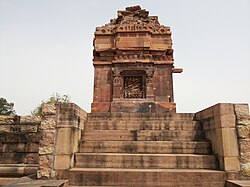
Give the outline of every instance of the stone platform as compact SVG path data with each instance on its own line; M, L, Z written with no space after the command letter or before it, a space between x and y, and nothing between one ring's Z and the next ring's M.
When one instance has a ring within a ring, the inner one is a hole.
M81 140L79 147L79 151L75 154L75 163L73 168L66 171L62 170L58 173L61 178L69 179L69 184L73 186L141 186L152 187L168 186L170 187L185 186L210 187L208 186L224 187L226 176L225 172L218 170L218 163L216 157L212 154L211 143L206 137L204 129L198 122L194 120L194 114L190 113L147 114L139 113L93 113L87 115L87 120L82 131Z

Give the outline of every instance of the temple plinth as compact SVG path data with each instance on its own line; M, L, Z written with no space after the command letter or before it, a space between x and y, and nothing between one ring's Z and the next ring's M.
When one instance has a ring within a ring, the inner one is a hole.
M174 101L172 73L180 73L182 69L174 69L174 64L172 44L171 33L170 27L162 25L158 22L158 16L148 16L149 12L138 6L133 7L129 7L124 11L118 11L118 17L112 20L104 26L96 28L94 42L94 57L93 61L94 67L94 93L93 102L91 108L91 112L137 112L141 113L168 112L176 112L176 105Z

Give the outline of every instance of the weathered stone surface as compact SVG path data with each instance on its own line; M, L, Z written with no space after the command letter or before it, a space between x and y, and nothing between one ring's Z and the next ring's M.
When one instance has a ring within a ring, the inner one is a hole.
M52 155L39 155L39 167L50 168L52 168L52 165L54 158Z
M250 152L250 139L242 139L240 142L240 151L244 153L245 152Z
M37 177L40 178L50 178L53 176L51 176L53 172L53 168L54 156L52 155L40 155L39 153L39 168L37 172Z
M40 117L32 116L21 116L20 119L20 124L24 124L29 125L27 124L31 125L35 125L40 124L41 120L41 118Z
M250 116L246 116L243 118L238 118L237 121L238 126L239 125L250 126Z
M234 104L234 108L236 116L239 118L244 117L249 115L249 109L248 104Z
M243 176L248 177L250 177L250 162L246 164L242 164L242 172Z
M0 176L3 177L8 177L10 179L15 179L12 177L20 177L29 175L34 174L36 173L37 169L37 165L33 164L27 164L20 163L16 164L0 164ZM1 183L0 185L2 185Z
M177 187L181 186L192 187L225 187L225 173L221 171L201 170L184 170L154 169L128 169L104 168L100 169L92 168L75 168L71 170L68 176L70 181L70 185L83 186L126 186L161 187Z
M28 116L0 116L0 175L3 176L14 177L27 175L35 173L37 169L38 159L38 144L40 137L40 133L37 131L40 124L40 118Z
M3 185L3 187L36 187L68 187L68 181L64 180L41 180L33 179L32 176L27 176L29 177L24 177L17 179L11 179L13 180Z
M238 133L238 137L241 138L250 138L250 126L246 126L240 125L237 127Z
M54 118L50 118L44 117L44 118L41 122L40 129L49 130L54 130L56 126L56 122Z
M55 156L55 169L70 169L71 166L70 163L71 156L69 155L59 155Z
M32 133L15 132L8 132L10 133L3 132L5 133L0 133L0 141L4 143L4 142L13 143L30 142L39 142L40 136L40 134L39 133L35 133L31 132Z
M250 180L227 180L226 183L226 187L250 187Z
M237 134L236 123L237 116L235 116L234 104L226 103L220 103L196 113L195 118L197 120L202 124L204 128L206 133L206 137L210 140L212 144L213 152L218 155L219 165L221 170L239 172L240 170L239 150L239 146Z
M55 130L49 130L41 132L41 133L40 145L43 147L45 147L49 145L54 145L55 139Z
M80 129L83 129L85 122L87 114L79 107L74 104L70 103L65 103L63 104L52 105L47 104L44 108L42 117L41 126L39 129L41 136L39 143L39 164L37 175L38 178L54 178L56 175L56 170L65 169L70 169L73 165L73 155L78 149L78 145L81 133Z
M10 132L11 130L10 131L11 127L12 126L8 125L3 124L5 125L1 124L0 126L0 130L1 134L3 132Z
M209 155L175 154L145 154L131 153L133 154L125 153L77 153L75 157L75 167L82 168L127 168L154 169L196 169L217 169L217 164L216 159L213 155Z
M57 108L56 104L43 104L42 107L42 115L55 115L56 113L56 106Z
M41 119L39 117L27 116L0 116L0 132L28 132L37 132L37 129L40 124Z
M250 177L250 120L249 109L247 104L235 104L234 106L236 118L237 118L237 128L239 141L240 153L241 169L241 173L243 176L244 177Z
M53 154L54 152L54 145L46 145L48 146L42 145L44 146L39 146L39 154L42 155L49 154Z
M73 138L73 130L70 128L59 128L57 132L57 136L56 149L56 153L59 154L71 154L72 147L70 146L72 146L72 142L71 141Z
M242 164L250 163L250 151L248 150L245 152L242 151L240 154L240 159Z
M173 65L173 54L171 32L169 26L160 25L157 16L149 16L147 11L138 6L127 8L123 11L118 11L118 17L107 24L96 28L94 43L94 63L95 67L94 88L94 98L91 107L91 112L128 112L161 113L176 112L176 108L173 96L173 84L172 73L176 72ZM180 68L177 73L181 72Z
M17 116L6 116L0 115L0 125L6 125L15 124L19 122L19 117Z
M23 132L37 132L38 126L36 125L21 125L20 127L20 131Z
M37 153L38 151L38 143L28 142L22 143L24 142L16 143L9 143L3 142L5 143L0 143L0 152L6 152L4 153L11 152L21 152L26 153L24 152Z

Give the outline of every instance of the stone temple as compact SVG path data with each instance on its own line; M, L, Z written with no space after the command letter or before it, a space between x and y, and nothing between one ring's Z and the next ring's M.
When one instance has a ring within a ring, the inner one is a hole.
M118 16L107 24L96 28L94 40L94 95L90 114L73 103L43 104L41 117L27 116L0 116L0 185L7 186L58 186L63 187L72 186L96 186L175 187L250 187L250 118L248 104L219 103L195 113L177 113L173 90L173 73L181 73L182 69L174 67L171 33L169 26L160 25L156 16L150 16L147 11L138 6L134 6L118 12Z
M171 112L175 112L175 106L173 94L173 81L172 74L181 72L183 70L174 68L174 62L170 27L162 25L158 22L158 16L148 16L149 12L140 8L138 5L134 7L129 7L124 11L118 11L118 18L110 20L110 23L96 29L94 41L94 66L95 70L94 91L94 100L92 104L92 112L137 112L141 113L148 112L154 113Z

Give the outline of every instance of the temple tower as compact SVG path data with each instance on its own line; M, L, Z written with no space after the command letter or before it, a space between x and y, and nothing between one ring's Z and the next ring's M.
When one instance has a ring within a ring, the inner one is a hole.
M91 108L91 112L127 112L152 113L156 112L160 113L176 111L176 105L174 101L173 86L173 73L180 73L183 69L174 68L174 62L170 27L162 25L158 22L158 16L148 16L149 12L143 9L139 6L128 7L125 11L118 11L118 17L111 20L108 24L96 28L94 42L94 57L93 61L94 69L94 93L93 102Z

